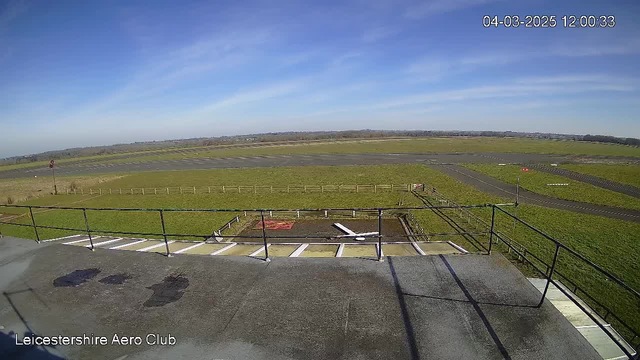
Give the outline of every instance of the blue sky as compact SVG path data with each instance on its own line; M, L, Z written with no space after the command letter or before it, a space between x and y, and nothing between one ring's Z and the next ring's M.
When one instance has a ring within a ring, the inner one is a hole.
M219 1L0 1L0 157L73 147L139 141L283 131L366 129L501 130L599 134L640 137L640 5L639 1L451 0L411 1L396 0L314 1ZM554 29L526 28L483 28L482 15L537 14L557 15L559 25ZM560 16L569 15L616 15L616 28L564 29Z

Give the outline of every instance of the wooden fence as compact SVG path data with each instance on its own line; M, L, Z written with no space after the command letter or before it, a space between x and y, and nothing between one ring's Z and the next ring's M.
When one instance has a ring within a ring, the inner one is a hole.
M240 193L244 194L253 193L257 194L272 193L329 193L333 192L358 193L407 192L411 191L415 186L411 184L382 184L378 185L272 185L234 185L230 186L226 185L191 187L164 187L142 188L112 188L66 189L66 195L173 195L225 193Z

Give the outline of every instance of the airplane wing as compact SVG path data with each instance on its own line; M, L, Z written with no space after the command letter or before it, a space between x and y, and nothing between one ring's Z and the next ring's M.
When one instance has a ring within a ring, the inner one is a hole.
M376 235L378 235L378 232L368 232L366 233L358 233L355 235L361 236Z
M356 234L356 233L352 231L343 225L339 223L334 223L334 226L338 227L341 230L347 234L351 236L355 236Z

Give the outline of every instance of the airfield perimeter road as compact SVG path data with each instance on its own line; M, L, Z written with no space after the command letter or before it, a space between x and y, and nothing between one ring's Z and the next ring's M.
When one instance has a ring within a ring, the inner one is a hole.
M462 163L489 163L530 164L526 166L537 166L554 163L565 163L584 160L587 156L510 153L434 153L424 154L410 153L388 154L365 153L361 154L323 154L301 155L268 155L248 157L218 158L201 158L139 162L131 162L100 164L81 164L56 167L57 176L105 173L122 173L140 171L155 171L265 167L339 165L415 164L434 165L459 180L500 197L515 198L515 186L511 185L462 167L454 165ZM519 202L624 220L640 222L640 211L624 209L558 199L522 190ZM42 167L0 171L0 179L50 175L50 169ZM616 191L616 183L608 182L603 186L601 182L576 178L574 179ZM628 159L623 157L608 157L607 159ZM603 157L594 156L589 158L599 159Z
M600 205L559 199L532 192L521 188L519 192L519 203L531 204L546 207L553 208L587 214L596 215L612 218L636 222L640 222L640 211ZM516 200L516 186L511 184L506 183L478 172L468 169L458 165L429 165L432 167L452 177L475 187L480 190L498 196Z

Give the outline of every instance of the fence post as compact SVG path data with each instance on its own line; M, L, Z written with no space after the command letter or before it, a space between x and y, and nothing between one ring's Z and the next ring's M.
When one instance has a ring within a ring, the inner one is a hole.
M356 218L354 217L356 217L356 212L354 209L352 212L352 217Z
M225 187L223 184L222 188L222 192L225 193Z
M132 187L131 189L131 195L135 194L134 193L134 189Z
M154 195L157 195L157 188L154 188Z
M378 257L378 261L383 262L382 255L382 211L380 208L378 211L378 249L377 253Z
M549 275L547 278L547 282L540 301L537 307L541 307L543 303L551 281L555 268L557 260L559 253L560 247L556 242L556 247L554 256Z
M168 196L169 194L169 188L167 186L166 190Z
M492 241L494 233L495 214L495 205L493 205L492 208L492 216L490 234L490 238L488 250L488 255L492 254L491 253L492 245L493 241Z
M193 193L196 194L196 188L194 185L193 189Z
M210 187L206 187L208 188L208 192L210 195L211 191L211 188Z
M262 231L264 245L265 259L266 262L270 262L270 260L268 254L268 250L266 233L264 217L264 213L262 209L261 211Z
M89 227L88 220L86 212L86 208L83 208L83 213L85 224L86 230L89 237L89 239L91 246L91 251L95 251L95 248L92 239L91 232Z
M271 211L269 211L269 215L272 219L273 215L273 212Z
M270 187L270 192L273 193L273 186Z
M324 190L324 185L321 185L321 191L323 194Z
M40 240L39 235L35 221L35 219L33 215L32 208L33 207L29 206L29 210L33 228L36 236L36 239L37 243L40 243Z
M326 210L324 211L325 217L326 219L328 216L328 211Z
M77 193L77 189L73 189L74 193L75 196Z
M112 190L110 187L109 189L109 193L111 196L112 192Z
M171 253L170 252L168 243L167 238L164 219L163 214L163 210L159 210L160 214L162 227L163 235L164 240L166 248L166 256L168 257L172 257Z
M142 191L142 195L145 195L144 188L142 188L141 191Z
M297 210L296 209L297 217L300 218L300 212L301 211Z
M180 191L181 196L183 193L183 191L181 187L179 187Z
M356 184L356 191L358 194L359 190L359 185Z

